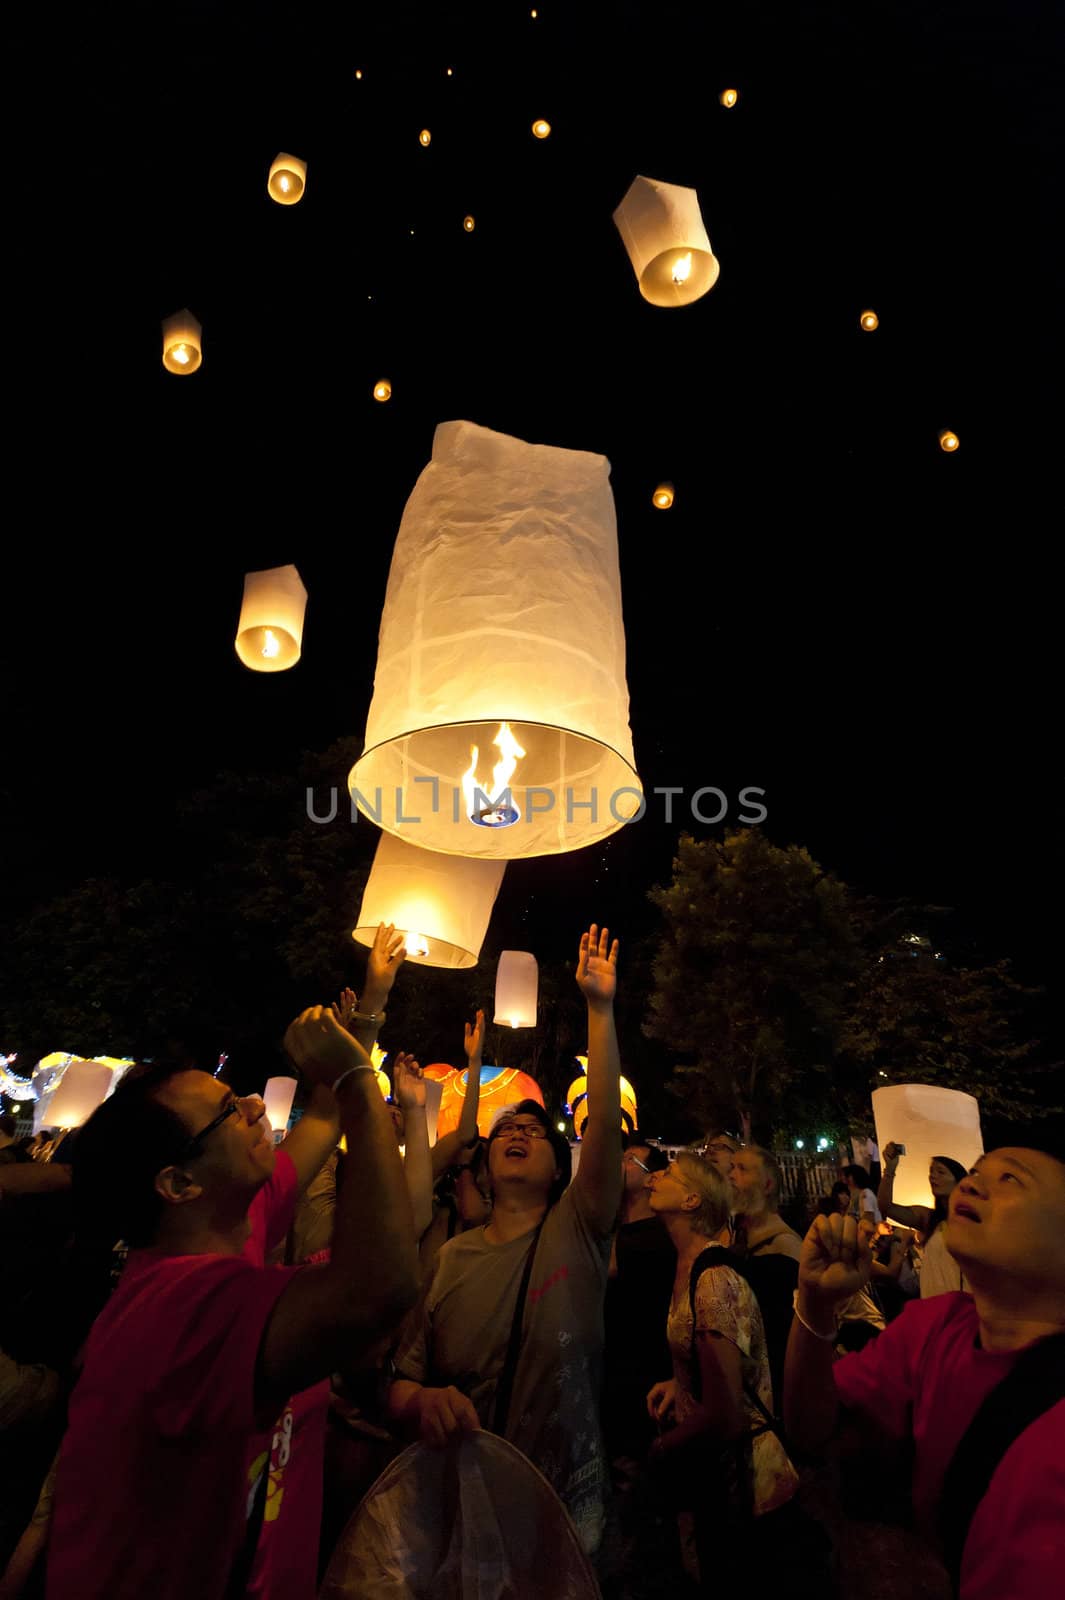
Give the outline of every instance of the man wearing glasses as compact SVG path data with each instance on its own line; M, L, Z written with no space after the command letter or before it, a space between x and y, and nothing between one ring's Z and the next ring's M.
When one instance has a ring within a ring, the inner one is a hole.
M492 1130L487 1153L494 1208L490 1221L445 1243L418 1317L398 1349L390 1403L394 1418L413 1435L439 1447L483 1426L503 1434L539 1468L564 1502L587 1553L597 1552L603 1535L608 1485L599 1418L604 1296L612 1235L620 1197L621 1125L618 1052L613 1013L618 945L594 925L581 938L577 981L588 1003L588 1119L577 1176L570 1185L570 1149L541 1106L529 1100L507 1109ZM507 1358L523 1276L531 1259L524 1313L518 1328L521 1341L508 1399Z
M627 1138L622 1161L623 1200L612 1253L605 1305L606 1348L602 1416L611 1461L642 1462L657 1432L647 1413L646 1395L658 1379L653 1375L670 1369L666 1326L676 1269L676 1252L664 1225L651 1209L647 1180L651 1173L664 1170L670 1165L665 1152L646 1143L637 1132Z
M90 1333L59 1460L46 1587L49 1600L189 1600L227 1600L251 1592L265 1600L310 1600L315 1591L327 1377L395 1327L418 1292L412 1211L392 1126L366 1048L341 1026L329 1007L313 1007L289 1027L285 1047L313 1087L309 1108L277 1153L258 1096L241 1097L206 1072L169 1067L134 1068L83 1128L74 1151L74 1195L124 1236L131 1248L123 1276ZM346 1185L338 1206L331 1262L311 1268L264 1267L264 1257L287 1233L296 1199L336 1144L342 1130L360 1182ZM369 958L363 1006L378 1013L404 954L401 940L382 927Z

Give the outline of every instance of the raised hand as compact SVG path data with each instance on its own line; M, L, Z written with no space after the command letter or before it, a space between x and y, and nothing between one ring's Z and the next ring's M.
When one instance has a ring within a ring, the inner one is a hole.
M889 1169L893 1171L897 1166L900 1156L897 1146L894 1142L889 1142L883 1147L882 1154L882 1158L885 1169Z
M474 1024L465 1023L464 1051L470 1066L479 1066L482 1060L485 1026L485 1019L483 1010L477 1010Z
M605 926L601 932L594 923L581 938L576 979L590 1006L606 1007L612 1004L616 991L616 971L619 945L616 939L610 944L609 931Z
M341 1027L332 1007L316 1006L307 1009L289 1025L284 1038L284 1048L310 1083L330 1086L341 1073L355 1066L372 1066L370 1058L355 1038Z
M368 958L363 1000L365 1008L372 1011L381 1009L406 955L403 934L395 931L394 925L381 923L378 927Z
M798 1275L800 1295L808 1299L825 1315L863 1288L870 1278L872 1261L870 1246L859 1230L854 1217L837 1215L816 1217L803 1242Z
M412 1055L401 1052L396 1055L393 1070L393 1088L396 1101L404 1112L411 1110L424 1109L426 1105L427 1094L424 1072Z
M340 993L338 1000L333 1005L331 1009L342 1027L348 1029L354 1012L358 1010L358 997L350 987L345 987Z

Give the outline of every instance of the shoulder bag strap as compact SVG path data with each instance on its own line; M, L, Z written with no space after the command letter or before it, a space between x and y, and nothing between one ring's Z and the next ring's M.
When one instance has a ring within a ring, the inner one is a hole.
M702 1394L701 1372L696 1344L696 1293L698 1280L703 1271L718 1266L730 1266L743 1277L742 1263L725 1249L712 1247L703 1251L693 1264L689 1281L689 1299L692 1321L691 1352L690 1356L693 1396L697 1402L701 1402ZM753 1387L743 1380L743 1391L762 1419L762 1426L753 1430L756 1435L770 1430L776 1435L787 1453L788 1447L778 1420L772 1416Z
M506 1357L497 1387L493 1412L493 1431L500 1436L505 1437L515 1376L522 1338L524 1310L535 1256L541 1232L547 1215L537 1227L527 1252L524 1268L517 1296Z
M1065 1397L1065 1334L1056 1334L1039 1341L1022 1352L1009 1373L984 1399L955 1451L945 1475L939 1510L939 1523L946 1564L957 1594L964 1550L972 1520L996 1470L1009 1448L1034 1421Z

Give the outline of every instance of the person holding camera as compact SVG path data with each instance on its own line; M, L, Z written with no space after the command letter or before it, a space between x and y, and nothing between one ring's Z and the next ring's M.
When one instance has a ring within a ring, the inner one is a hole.
M879 1208L884 1215L920 1232L923 1242L919 1278L921 1299L964 1288L961 1268L948 1252L944 1226L947 1219L949 1198L956 1185L965 1175L965 1167L947 1156L934 1156L930 1163L928 1179L934 1202L933 1207L896 1205L893 1200L894 1182L900 1158L906 1155L905 1147L889 1141L883 1148L884 1171L878 1194Z

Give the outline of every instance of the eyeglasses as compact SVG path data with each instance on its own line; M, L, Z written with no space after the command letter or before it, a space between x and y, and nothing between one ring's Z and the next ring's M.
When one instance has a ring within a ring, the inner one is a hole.
M492 1138L521 1134L532 1140L546 1139L548 1135L546 1128L537 1121L521 1123L505 1120L496 1125L492 1132Z
M200 1153L198 1148L206 1137L231 1116L243 1114L250 1123L258 1121L265 1112L265 1103L258 1094L242 1097L233 1097L217 1116L187 1142L180 1152L178 1160L187 1160ZM254 1115L248 1117L244 1107L258 1107Z
M714 1141L704 1147L703 1155L711 1155L724 1152L731 1155L737 1153L744 1146L732 1142L728 1143L718 1141Z
M624 1159L631 1162L641 1169L646 1174L651 1175L651 1169L633 1154L627 1152Z

